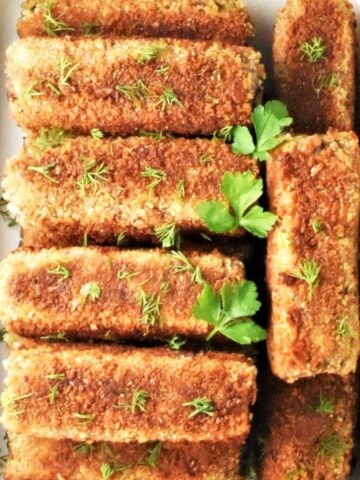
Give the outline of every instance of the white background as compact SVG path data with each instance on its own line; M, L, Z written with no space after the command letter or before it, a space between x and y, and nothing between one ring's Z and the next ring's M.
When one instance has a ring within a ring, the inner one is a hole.
M0 85L0 171L2 174L5 159L15 155L21 147L22 143L22 134L20 130L9 118L6 95L4 69L5 51L8 45L17 38L16 33L16 22L20 13L20 5L22 0L0 0L0 60L1 64ZM262 52L268 67L268 74L271 72L270 64L272 29L275 15L280 6L284 3L283 0L244 0L250 11L252 19L256 26L257 33L256 44ZM16 248L18 241L18 232L16 227L9 229L0 219L0 259L10 251ZM360 24L360 0L353 0L359 22ZM360 480L360 468L353 478L356 480ZM0 371L0 382L3 377L3 371ZM1 358L4 358L4 352L0 351ZM360 28L358 36L360 39Z

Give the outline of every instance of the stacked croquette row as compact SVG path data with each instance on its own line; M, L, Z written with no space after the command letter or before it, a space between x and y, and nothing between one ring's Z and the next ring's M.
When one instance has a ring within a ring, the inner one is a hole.
M225 173L248 173L258 179L260 168L251 155L238 155L221 139L174 138L170 135L208 135L235 125L250 125L252 112L265 76L258 53L240 44L253 33L242 1L160 2L77 2L76 7L60 0L53 2L28 1L18 27L20 36L72 35L62 39L26 38L10 47L8 59L9 95L13 118L30 133L22 152L7 163L4 185L9 208L21 225L23 247L1 263L0 313L10 333L3 421L10 434L11 456L5 471L5 479L110 479L114 478L220 480L240 478L240 449L249 433L256 393L256 369L252 361L241 354L210 351L195 353L180 348L186 341L210 339L215 325L194 312L205 285L219 296L226 285L245 284L245 268L238 256L228 256L215 250L204 252L200 246L185 250L119 249L86 244L114 245L126 241L161 243L163 229L173 235L214 234L199 216L197 206L204 201L225 202L220 186ZM290 137L269 156L267 170L270 204L279 219L268 241L267 280L272 302L268 347L273 373L292 385L271 379L260 400L267 404L264 452L258 478L341 480L349 473L357 391L354 378L359 347L357 251L359 207L359 147L355 135L332 131L325 135ZM175 351L158 347L118 346L116 341L166 341ZM195 38L208 41L175 40L170 38L126 39L98 36L108 34L150 37ZM345 88L351 104L351 70ZM104 138L104 134L136 135L128 138ZM229 345L222 336L213 337L225 350ZM229 237L245 236L243 229L227 233Z

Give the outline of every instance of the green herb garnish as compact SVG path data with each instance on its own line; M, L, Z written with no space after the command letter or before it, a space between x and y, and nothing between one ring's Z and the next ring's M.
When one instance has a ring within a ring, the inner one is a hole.
M319 79L314 79L312 83L313 88L317 97L320 98L321 95L324 89L329 89L329 90L333 89L338 86L340 77L338 73L336 73L332 72L332 73L325 74Z
M78 424L82 426L85 426L91 424L95 419L95 415L78 413L74 413L73 416L78 420Z
M93 443L89 443L83 442L76 445L75 444L74 451L77 453L81 455L90 455L94 450L94 445Z
M24 95L24 98L27 99L44 95L44 93L40 91L35 88L39 83L40 82L34 82L28 89Z
M110 174L112 170L103 162L99 162L96 160L91 160L86 157L82 157L82 160L86 162L83 173L82 178L76 182L78 189L83 193L85 193L87 188L92 188L94 192L96 192L99 184L107 181Z
M50 404L52 404L56 403L56 401L58 393L58 387L59 386L55 385L51 387L49 395L49 400Z
M156 293L149 294L140 289L140 299L139 304L141 308L141 320L140 318L141 323L147 324L151 326L154 326L160 318L161 295Z
M205 283L201 273L200 267L194 267L190 261L182 252L178 251L171 251L170 256L179 263L172 268L172 271L175 273L192 272L192 276L191 281L194 283L201 284Z
M53 373L55 374L50 374L45 376L45 378L49 380L53 380L57 381L64 380L65 378L65 374L61 373Z
M29 393L21 395L18 395L5 393L2 398L2 404L4 408L10 416L18 416L25 412L25 410L17 410L18 407L18 403L29 398L33 396L33 393Z
M157 59L166 49L165 45L158 44L154 44L154 45L145 46L141 48L135 50L136 59L139 64L143 64Z
M322 456L339 458L343 455L348 446L348 445L335 434L324 435L320 441L318 449L318 455Z
M83 306L87 300L90 299L94 304L100 298L101 294L101 289L99 284L95 282L92 282L87 284L83 290L83 294L84 296L82 304Z
M7 207L8 205L8 203L1 195L0 200L0 215L4 221L5 222L6 222L9 227L15 226L17 223L16 221L10 214Z
M116 246L121 246L124 242L126 238L126 233L124 232L120 232L117 237L116 240Z
M61 282L69 278L70 277L70 273L65 267L60 264L60 262L56 261L56 264L54 268L48 270L48 273L52 275L56 275L60 277L59 280Z
M149 450L142 460L140 460L139 464L147 466L153 468L155 467L161 454L163 443L159 441L160 442L156 442L153 446L149 448Z
M322 394L322 392L320 392L319 400L317 404L313 406L314 413L315 412L319 414L326 414L330 415L334 414L335 410L335 399L333 398L327 397Z
M169 66L163 65L164 66L160 66L156 71L159 75L164 75L168 73L170 68Z
M62 54L60 57L59 65L60 73L60 85L66 86L70 86L69 81L73 73L79 66L79 64L72 63L71 61Z
M142 412L146 412L146 405L150 398L150 393L144 390L141 390L135 389L132 395L131 403L129 404L119 404L115 406L115 408L129 410L132 414L136 414L137 409Z
M139 272L135 272L131 273L126 271L120 271L122 270L118 271L117 278L119 281L126 280L128 280L141 274Z
M125 471L129 466L130 465L122 464L102 464L100 468L101 476L102 480L108 480L116 473ZM122 478L124 477L119 477Z
M65 332L59 332L59 333L55 335L51 335L41 336L40 339L44 341L51 342L68 342L68 340L66 337L66 336Z
M50 0L38 5L43 10L44 14L44 29L49 36L56 36L62 32L66 32L75 31L69 25L61 21L60 17L54 17L52 10L55 2L52 0Z
M114 88L118 91L131 101L136 105L139 103L145 103L149 94L149 90L142 80L138 80L135 84L131 85L118 85Z
M50 163L50 164L42 166L29 166L28 169L29 170L36 172L44 176L44 178L48 180L50 182L55 184L59 184L60 182L59 180L55 178L50 175L51 170L52 170L56 167L56 163Z
M165 87L163 87L163 92L159 97L158 106L160 103L162 111L166 111L169 106L176 105L182 108L184 108L183 104L182 103L176 95L174 91L172 89Z
M37 148L42 152L45 152L46 150L60 146L62 146L70 136L67 132L59 128L55 128L49 129L41 128L37 137L34 143Z
M167 178L167 173L163 171L158 169L155 169L150 166L141 172L141 176L145 178L155 179L148 185L148 191L150 192L162 182Z
M180 350L182 346L184 346L187 342L186 340L182 339L177 334L167 341L167 343L170 349L176 351Z
M226 284L222 287L220 295L215 292L209 284L205 284L202 292L199 297L197 302L192 311L195 318L206 321L214 327L205 340L209 341L215 334L219 333L239 344L246 345L266 339L266 331L255 323L251 318L260 308L261 304L258 300L258 295L256 285L250 281L239 282L234 285Z
M309 260L303 262L297 272L291 274L292 277L296 278L305 282L308 286L308 299L311 300L313 295L314 288L318 285L320 280L319 276L320 276L321 267L313 260Z
M188 407L192 407L193 411L189 414L188 418L190 419L196 416L201 414L209 416L214 416L214 406L212 400L211 400L207 398L197 398L193 400L192 401L183 403L183 406Z
M323 223L319 220L316 219L311 221L311 225L313 229L314 233L318 234L319 233L323 233L324 231L324 227Z
M61 90L58 87L58 86L51 82L47 82L46 85L56 96L60 97L62 94Z
M236 126L233 130L233 141L232 148L234 152L240 155L251 155L256 159L263 161L267 160L269 156L269 152L285 141L287 137L280 135L284 129L292 124L293 120L288 114L287 107L280 101L274 100L266 103L265 106L260 105L256 107L251 117L255 131L256 143L254 140L249 128L244 126Z
M182 201L185 197L186 192L185 185L185 180L180 180L177 185L177 187L176 189L178 194Z
M222 202L218 201L203 202L198 205L196 210L202 221L206 224L210 231L220 234L233 231L241 227L258 237L265 238L274 225L277 219L275 215L269 212L265 212L261 206L252 206L261 196L263 192L263 183L262 179L256 179L250 170L244 173L233 174L228 172L224 175L221 185L221 191L230 204L231 210L229 211L228 206Z
M309 42L303 42L300 46L300 50L303 54L303 58L307 57L306 58L309 63L315 63L321 60L326 58L325 54L327 49L326 45L323 43L323 39L320 37L315 37Z
M104 138L104 134L100 129L96 128L95 128L90 131L90 134L93 139L100 140Z
M355 337L355 333L353 329L349 326L348 321L348 320L345 316L337 321L336 327L336 331L338 335L343 336L341 337L353 338Z
M175 223L176 222L164 225L155 229L155 234L160 243L161 243L163 248L170 248L179 245L179 232Z

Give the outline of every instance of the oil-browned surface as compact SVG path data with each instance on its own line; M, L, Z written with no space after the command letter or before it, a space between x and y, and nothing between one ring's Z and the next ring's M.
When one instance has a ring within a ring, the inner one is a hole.
M250 113L265 76L260 54L250 47L227 46L217 42L196 42L188 40L152 39L121 39L116 37L91 39L49 38L27 38L14 43L7 51L8 88L12 115L21 127L37 131L42 127L59 127L79 133L87 133L95 127L112 134L132 134L140 130L165 131L181 134L209 134L227 125L250 123ZM148 61L142 61L142 55L150 48L161 48L158 58ZM60 60L71 62L61 74ZM128 92L142 81L140 89L134 97L134 91ZM127 88L125 93L116 88ZM166 67L166 71L158 69Z
M218 141L163 138L160 142L152 138L105 139L100 141L85 137L67 139L63 146L40 152L34 141L29 140L25 149L18 156L7 163L5 178L3 184L11 211L16 215L23 230L23 244L27 246L82 245L85 232L94 243L114 243L119 233L124 232L127 236L141 240L154 239L154 229L175 222L179 229L187 232L198 231L209 233L196 212L197 205L204 200L224 200L220 191L221 179L226 172L243 172L249 170L258 176L258 167L252 157L243 157L232 153L230 146ZM102 180L94 187L88 185L84 193L79 188L78 183L84 176L84 167L91 161L97 161L92 171L102 165L109 170ZM149 166L167 176L150 192L149 186L155 179L141 176ZM40 173L33 171L28 167L54 165L49 173L57 183L51 182ZM179 182L183 182L184 188L183 195L179 190Z
M80 35L87 32L97 34L115 34L127 36L138 36L170 37L203 39L217 39L240 44L253 35L253 28L242 0L226 0L221 2L214 0L125 0L80 0L70 3L65 0L57 0L51 10L52 17L67 25L71 30L64 30L57 33L61 34ZM31 0L24 4L22 16L18 24L19 37L46 35L46 29L47 23L44 17L44 11L39 1Z
M356 44L355 17L352 6L347 0L288 0L278 15L275 28L273 54L276 86L279 98L286 103L295 121L294 125L298 132L325 132L330 126L339 130L350 130L354 128L354 122L356 86ZM314 63L310 63L299 47L305 42L311 42L316 37L320 37L326 48L325 57ZM329 88L329 80L333 73L336 84ZM318 91L323 83L325 87Z
M134 339L151 338L168 339L175 335L204 338L212 328L207 322L198 320L191 313L203 286L193 280L194 269L199 268L203 279L218 291L226 284L244 280L244 268L242 262L234 257L226 257L217 252L206 254L184 251L193 269L188 271L176 272L179 267L184 267L184 263L170 256L163 250L128 250L88 247L42 250L40 252L20 251L10 255L0 264L0 315L5 328L22 336L38 337L65 333L67 338ZM160 298L159 315L155 316L154 326L145 318L140 303L142 292ZM100 297L94 301L85 297L87 285L94 282L100 287ZM68 277L53 273L59 265L67 269ZM119 280L119 272L132 276Z
M166 480L170 479L183 480L239 480L239 446L235 443L166 443L162 445L160 454L154 468L144 465L154 444L106 444L102 443L92 444L90 453L81 453L81 444L67 440L41 439L22 435L10 434L11 456L6 465L4 479L9 480L53 480L61 477L67 480L100 480L104 478L101 474L101 467L107 464L115 466L124 465L123 473L114 474L112 478L123 475L126 479L137 480Z
M13 341L9 356L7 386L3 399L5 408L2 420L7 430L38 437L84 441L136 442L165 441L226 441L232 439L242 443L248 434L250 426L249 406L255 401L256 389L256 370L251 361L242 355L210 352L196 354L192 353L172 352L167 349L138 349L130 347L65 344L43 344L28 340ZM194 409L183 404L198 398L208 398L214 404L213 416L202 414L189 418ZM130 405L135 390L144 390L149 394L144 413L137 408L134 413L123 405ZM56 383L57 387L56 400L50 403L50 390ZM46 375L63 374L60 380L49 380ZM10 404L11 399L31 394ZM86 415L86 419L78 418L78 414Z
M268 432L265 438L265 447L259 480L283 480L287 479L306 480L344 480L349 475L353 440L357 395L353 376L345 378L329 375L324 375L309 379L300 380L291 386L279 381L270 382L266 402L266 416L268 424ZM320 406L327 402L327 413Z
M278 216L278 224L269 237L267 259L267 282L271 297L271 321L268 342L268 349L273 372L282 379L291 382L301 377L312 376L321 373L335 373L343 376L355 370L359 349L358 276L357 263L358 249L359 193L359 150L357 136L352 133L338 133L334 131L322 136L295 137L274 152L267 165L268 192L272 211ZM314 281L312 297L306 282L296 277L304 262L314 262L320 271Z

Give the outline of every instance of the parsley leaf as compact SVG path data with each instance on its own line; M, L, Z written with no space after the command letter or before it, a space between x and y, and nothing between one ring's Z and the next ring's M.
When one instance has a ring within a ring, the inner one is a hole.
M198 299L197 303L193 308L193 314L197 319L206 321L214 327L207 337L208 342L215 334L219 333L242 345L246 345L267 339L265 330L256 324L250 317L258 311L261 305L258 299L257 289L255 284L250 281L239 282L234 285L229 284L225 284L222 289L220 295L215 292L209 284L205 284L203 290Z
M256 143L248 127L240 126L233 127L233 141L232 148L234 152L240 155L248 155L252 154L254 158L263 161L268 160L268 152L284 142L285 137L280 135L284 129L292 124L293 120L288 114L287 107L280 101L274 100L266 103L265 106L261 105L256 107L251 116L255 131Z
M250 170L244 173L233 174L228 172L224 175L221 185L221 191L230 204L231 212L224 203L217 201L203 202L198 205L196 210L201 219L208 227L212 231L219 234L231 231L241 227L258 237L265 238L274 225L277 219L275 215L269 212L265 212L262 207L256 206L251 207L261 196L263 192L263 183L262 179L256 179Z

